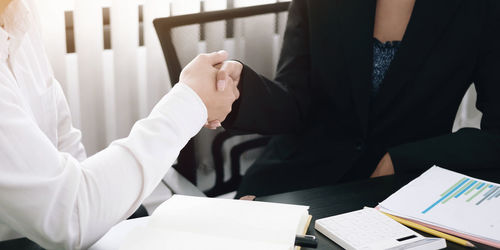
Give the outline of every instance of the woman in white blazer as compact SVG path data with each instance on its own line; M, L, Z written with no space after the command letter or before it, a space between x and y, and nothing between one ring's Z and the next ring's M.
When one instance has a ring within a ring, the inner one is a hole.
M92 245L114 225L132 214L159 183L189 139L197 133L207 121L213 121L210 126L217 126L225 117L239 94L230 78L217 84L227 87L217 91L215 81L218 70L212 66L223 62L227 57L227 53L223 52L201 55L191 62L181 74L180 81L154 108L149 116L135 124L128 137L114 142L107 148L87 159L82 143L80 131L72 127L70 112L60 85L54 77L43 48L30 2L23 0L0 0L0 7L0 232L0 241L20 237L27 237L45 248L54 249L81 249Z

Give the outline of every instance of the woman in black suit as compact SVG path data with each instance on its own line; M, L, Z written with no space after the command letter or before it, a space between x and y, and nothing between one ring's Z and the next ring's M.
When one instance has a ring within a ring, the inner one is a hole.
M270 80L256 73L247 66L233 61L227 62L221 67L239 82L240 98L233 106L233 111L222 125L230 129L275 135L263 154L248 171L240 187L238 196L246 194L265 195L356 179L393 174L418 174L435 164L447 168L468 173L485 169L499 169L500 163L500 0L293 0L286 31L276 79ZM473 82L478 92L477 108L484 113L480 129L464 129L452 134L452 125L462 97Z

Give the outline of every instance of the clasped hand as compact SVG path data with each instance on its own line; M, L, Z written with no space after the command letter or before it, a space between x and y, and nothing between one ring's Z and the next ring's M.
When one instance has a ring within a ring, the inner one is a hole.
M227 52L222 51L206 54L200 54L184 68L180 75L180 81L193 89L200 97L207 108L208 118L205 127L215 129L221 126L221 122L223 122L231 111L232 105L239 97L240 94L237 87L240 79L241 72L243 67L241 63L234 61L226 61L228 56Z

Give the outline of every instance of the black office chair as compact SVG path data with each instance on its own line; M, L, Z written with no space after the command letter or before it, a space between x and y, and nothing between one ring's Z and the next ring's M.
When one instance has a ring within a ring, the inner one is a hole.
M267 14L284 12L288 10L290 2L280 2L282 3L269 4L249 7L237 8L193 14L155 19L153 23L155 27L162 47L171 81L173 85L179 81L179 76L182 70L181 64L175 48L172 36L172 29L178 27L196 24L200 24L218 21L229 20ZM260 137L252 140L246 141L233 147L230 152L231 162L231 177L228 182L224 182L223 143L236 135L228 131L224 131L216 135L212 145L212 152L216 177L215 186L204 193L208 196L213 197L236 190L240 183L242 177L240 173L240 159L243 153L249 150L264 146L269 142L270 137ZM195 149L193 140L191 140L181 152L178 158L178 162L175 167L181 174L194 183L196 183L196 172Z

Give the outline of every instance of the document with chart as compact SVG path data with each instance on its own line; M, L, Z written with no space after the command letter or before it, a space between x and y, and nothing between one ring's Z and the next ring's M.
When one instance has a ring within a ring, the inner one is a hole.
M438 167L434 166L417 178L380 203L379 209L382 211L437 227L464 237L489 245L500 246L500 185L495 183L481 180Z

